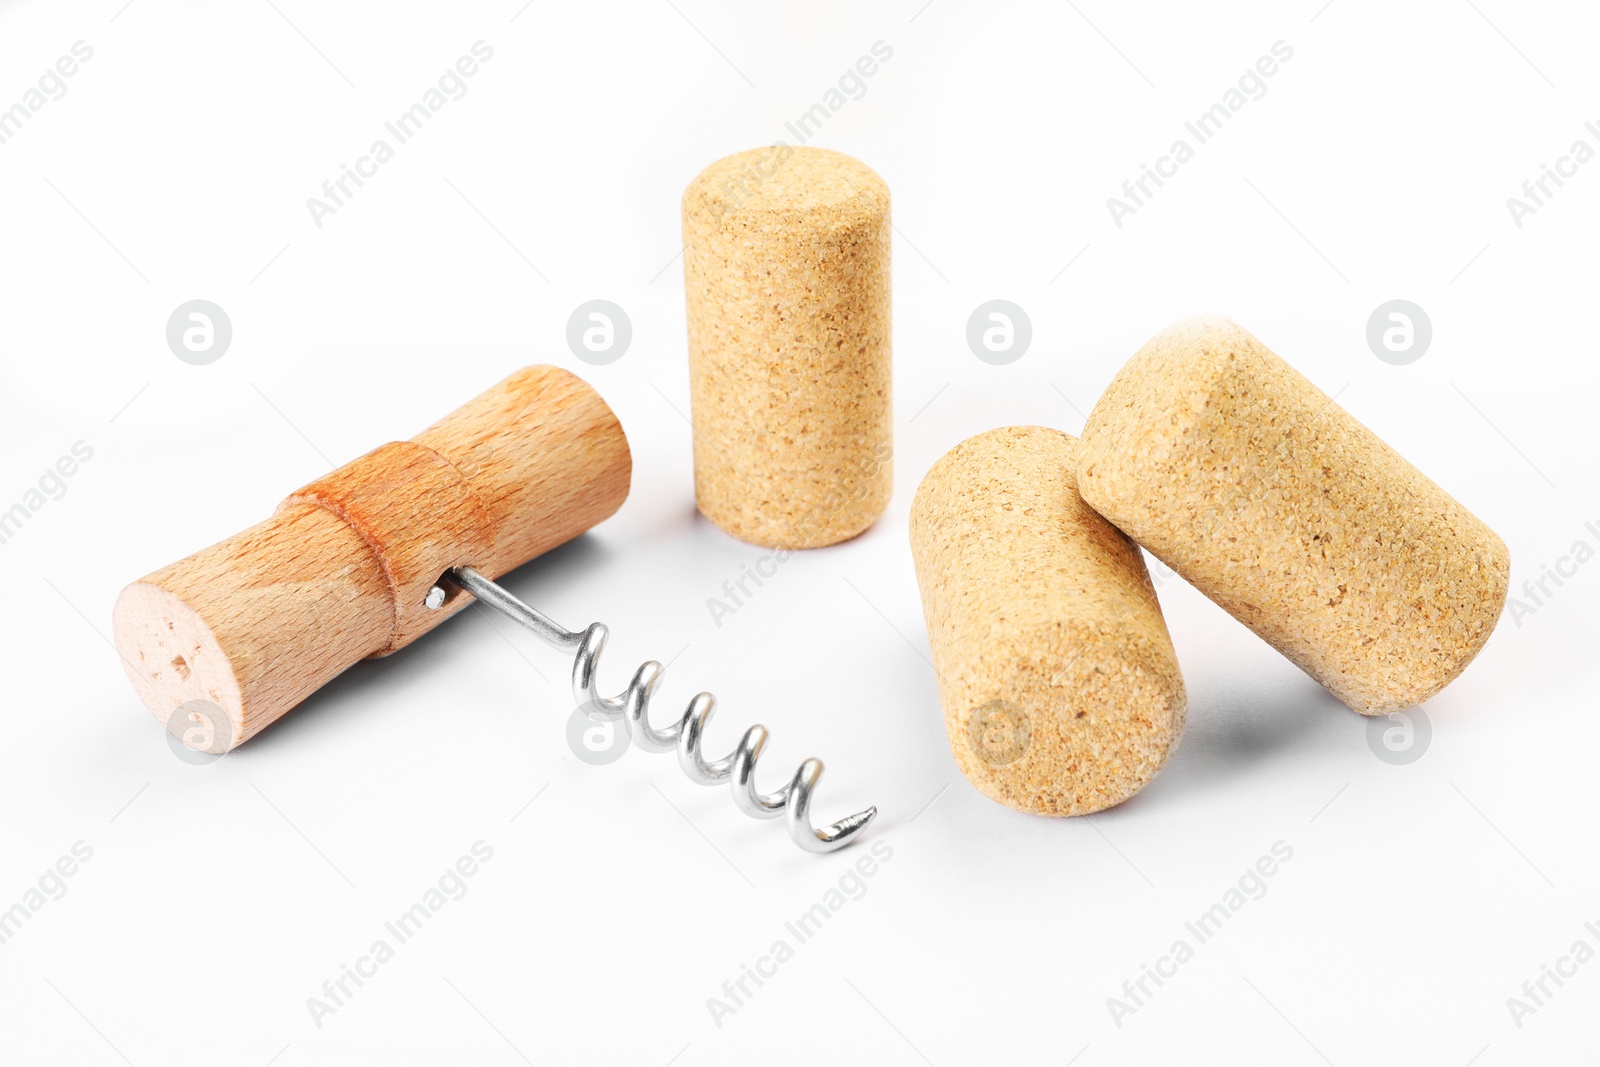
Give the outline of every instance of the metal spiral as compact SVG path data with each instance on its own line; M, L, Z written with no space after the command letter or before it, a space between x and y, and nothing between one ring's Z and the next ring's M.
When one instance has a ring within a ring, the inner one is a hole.
M554 649L574 651L573 691L576 701L612 719L620 718L632 744L648 752L676 751L680 767L690 779L704 786L730 782L735 804L749 816L765 819L785 816L789 835L800 848L813 853L827 853L849 845L878 814L875 805L816 830L812 825L808 807L824 767L820 759L806 758L785 788L769 793L759 792L754 771L768 738L768 731L759 723L746 730L732 754L708 761L701 750L705 728L715 708L715 697L704 691L693 698L679 721L660 731L649 723L647 710L665 668L653 660L639 666L623 693L607 698L598 691L597 669L609 632L604 624L596 622L583 631L566 630L495 583L467 566L448 571L444 578L529 630ZM442 605L444 597L431 594L426 602L431 607Z

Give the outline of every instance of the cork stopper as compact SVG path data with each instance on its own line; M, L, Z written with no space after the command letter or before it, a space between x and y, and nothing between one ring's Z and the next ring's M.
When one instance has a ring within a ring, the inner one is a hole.
M862 163L837 151L782 145L735 154L711 165L691 182L683 197L684 252L696 497L700 511L730 535L765 548L810 548L845 541L867 529L887 507L891 491L889 192L881 178Z
M1084 815L1116 805L1139 791L1157 774L1180 738L1187 699L1175 655L1139 548L1084 503L1075 487L1076 443L1069 435L1043 427L1006 427L977 435L956 446L932 467L916 493L910 519L911 542L949 741L960 771L987 796L1019 811L1054 816Z
M1487 640L1506 601L1509 551L1493 531L1243 328L1224 318L1181 321L1155 337L1121 370L1090 414L1079 449L1079 488L1093 507L1353 708L1366 715L1384 714L1422 703L1458 676Z

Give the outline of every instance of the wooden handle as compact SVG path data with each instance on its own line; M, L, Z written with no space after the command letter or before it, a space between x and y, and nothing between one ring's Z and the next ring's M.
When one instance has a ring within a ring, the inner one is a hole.
M114 636L126 671L146 706L192 747L220 754L269 725L356 661L400 649L465 606L471 597L452 585L443 606L429 610L422 601L446 569L466 565L494 578L580 534L616 511L628 493L631 454L616 416L588 384L557 366L532 366L517 372L407 442L388 443L288 496L270 519L124 588L114 611Z

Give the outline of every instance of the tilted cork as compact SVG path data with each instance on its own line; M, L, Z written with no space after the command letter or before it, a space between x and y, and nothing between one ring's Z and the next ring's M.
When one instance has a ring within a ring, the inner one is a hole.
M890 330L890 225L888 188L874 171L849 156L823 149L782 145L732 155L711 165L690 183L683 197L683 228L696 499L701 512L730 535L761 547L804 548L834 544L862 533L884 512L891 494Z
M1087 502L1354 709L1369 716L1404 709L1430 698L1459 675L1487 640L1505 603L1509 574L1508 548L1493 531L1243 328L1222 318L1181 321L1154 338L1121 370L1089 416L1079 448L1078 482Z
M1076 442L1068 434L1042 427L1006 427L977 435L956 446L932 467L916 493L910 519L911 543L950 745L961 772L987 796L1019 811L1056 816L1090 814L1128 799L1152 780L1178 741L1185 720L1186 694L1172 645L1139 548L1084 503L1075 486Z

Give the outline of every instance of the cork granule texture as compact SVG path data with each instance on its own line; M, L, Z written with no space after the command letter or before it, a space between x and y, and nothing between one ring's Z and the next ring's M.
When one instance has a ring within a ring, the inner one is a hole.
M1223 318L1182 321L1154 338L1120 371L1089 417L1079 449L1079 487L1092 506L1354 709L1369 716L1405 709L1429 698L1458 676L1485 643L1505 603L1509 574L1508 548L1494 532L1244 329Z
M1115 805L1139 791L1158 773L1177 742L1185 722L1186 695L1169 636L1139 548L1082 501L1075 486L1076 442L1068 434L1042 427L1006 427L971 437L942 457L923 479L912 505L910 537L949 741L960 771L988 797L1019 811L1056 816L1088 814Z
M690 183L683 197L684 252L696 499L700 511L727 533L751 544L777 548L817 548L852 538L866 529L885 511L891 491L890 326L890 209L888 187L869 167L837 151L781 145L732 155L711 165Z

